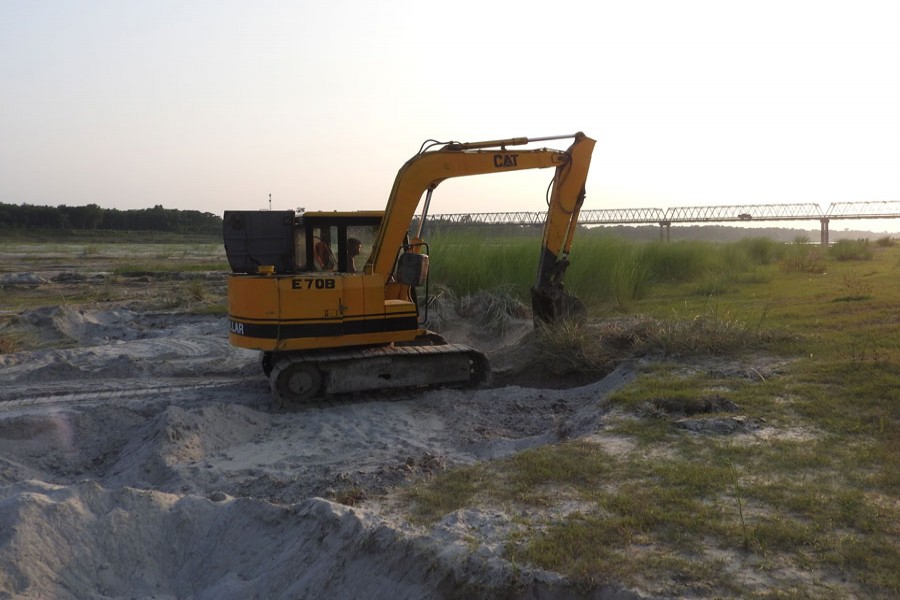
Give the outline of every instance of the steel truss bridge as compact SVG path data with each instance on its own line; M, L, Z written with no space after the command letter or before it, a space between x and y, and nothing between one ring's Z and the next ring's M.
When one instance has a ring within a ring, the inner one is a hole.
M821 244L828 245L828 226L831 220L850 219L900 219L900 200L881 201L839 202L832 204L823 212L818 204L810 203L780 204L758 204L676 207L665 210L654 208L605 209L580 210L579 225L619 225L659 224L661 239L668 240L671 225L681 223L771 222L776 221L819 221L821 226ZM494 212L490 213L461 213L432 215L430 219L452 223L473 224L542 225L546 218L546 212Z

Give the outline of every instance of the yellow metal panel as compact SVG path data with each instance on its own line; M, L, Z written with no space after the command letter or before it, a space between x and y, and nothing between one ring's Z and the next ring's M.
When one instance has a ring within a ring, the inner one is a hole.
M385 300L389 299L409 301L411 299L410 296L409 286L393 282L389 282L384 287L384 296Z
M228 279L228 303L230 315L248 319L270 319L277 318L279 314L277 286L277 279L273 277L265 277L253 275L230 275Z
M344 274L304 274L291 275L233 275L228 277L229 314L231 321L229 339L233 346L270 351L305 350L410 341L419 333L414 303L402 300L385 301L382 275Z
M272 339L257 338L239 335L233 333L229 333L229 340L230 344L236 347L244 348L254 350L273 351L276 347L276 340Z
M344 318L360 317L367 314L369 302L367 302L370 289L374 286L378 286L374 289L383 289L380 284L381 278L371 275L351 274L341 275L341 285L342 289L341 302L341 311Z
M385 297L385 286L384 282L385 278L383 274L376 274L372 275L363 275L364 289L364 303L367 312L377 313L381 312Z
M386 315L405 313L416 313L416 307L413 302L394 299L389 299L384 301L384 311Z
M341 302L342 278L334 275L305 273L291 276L278 276L278 292L281 302L281 308L279 316L281 320L313 319L339 319Z

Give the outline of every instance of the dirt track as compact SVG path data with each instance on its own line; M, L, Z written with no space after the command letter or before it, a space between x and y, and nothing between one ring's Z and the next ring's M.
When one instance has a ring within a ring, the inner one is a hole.
M438 390L389 396L353 397L287 412L270 411L268 386L258 369L256 354L228 346L224 318L118 308L107 310L51 307L22 312L18 325L56 348L0 355L0 487L0 598L236 598L363 597L380 598L462 597L570 597L572 590L555 575L515 569L502 559L502 538L510 523L503 515L453 514L431 529L416 528L378 508L378 494L448 466L495 458L521 449L595 431L602 426L606 393L631 378L625 365L603 381L567 391L510 386L472 391ZM508 363L519 330L494 348L498 364ZM598 590L595 597L633 597L628 591Z

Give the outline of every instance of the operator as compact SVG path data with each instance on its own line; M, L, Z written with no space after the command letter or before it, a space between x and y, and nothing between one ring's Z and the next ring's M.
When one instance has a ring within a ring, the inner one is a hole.
M333 255L330 248L326 242L320 239L316 239L314 246L314 259L316 270L321 271L330 270L334 268L334 264Z
M348 255L347 268L349 272L353 273L357 272L355 264L355 258L361 253L361 242L358 238L347 238Z

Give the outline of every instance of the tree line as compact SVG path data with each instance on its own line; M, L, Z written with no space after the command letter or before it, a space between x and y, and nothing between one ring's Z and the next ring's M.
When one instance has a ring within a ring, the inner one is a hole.
M222 229L222 220L220 216L211 213L192 210L167 209L158 204L152 208L123 210L102 208L94 203L83 206L40 206L24 204L19 205L0 203L0 228L27 229L118 230L181 232L220 234Z

